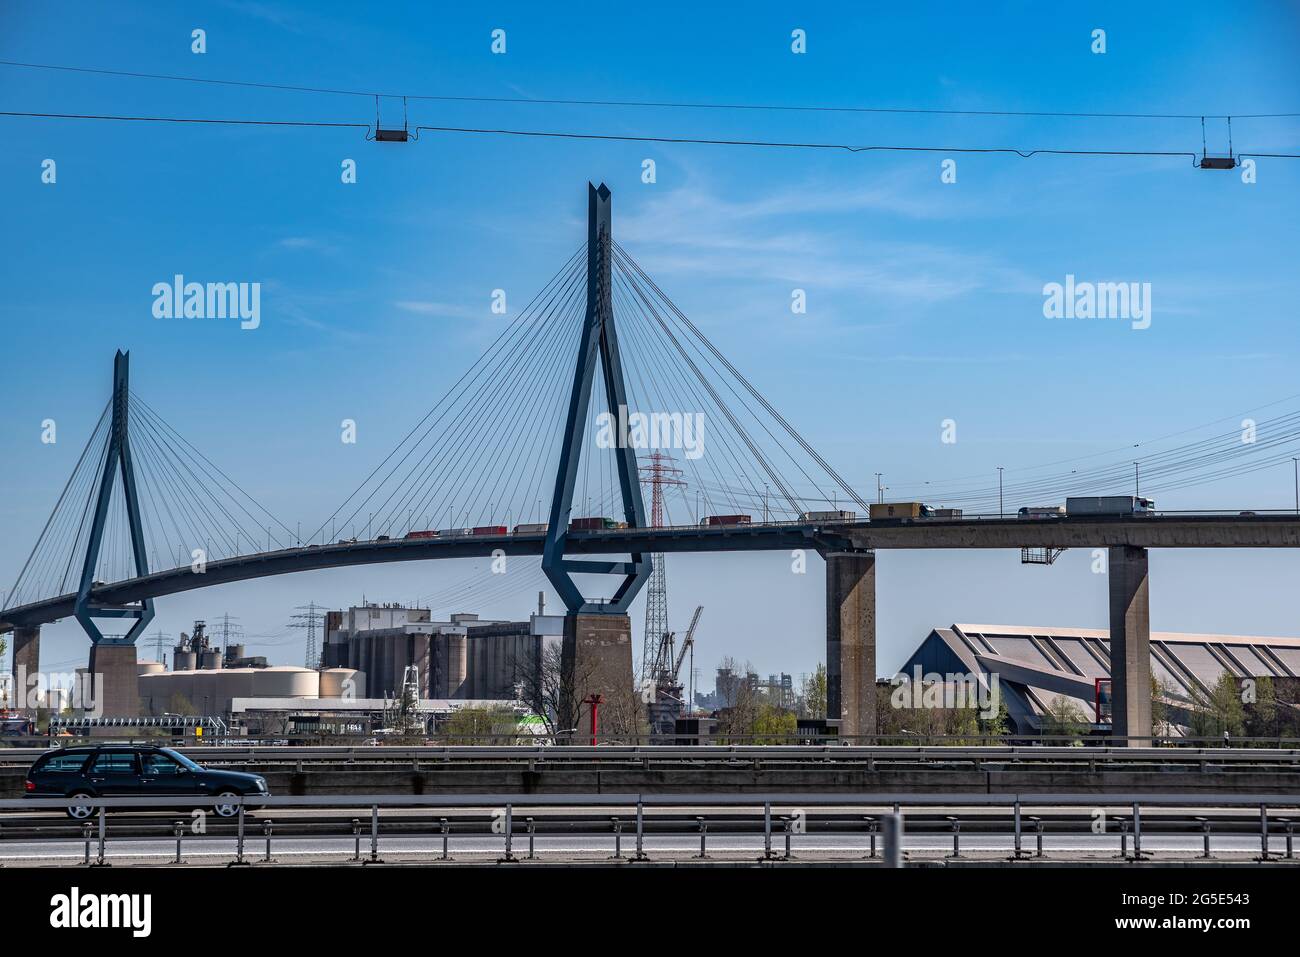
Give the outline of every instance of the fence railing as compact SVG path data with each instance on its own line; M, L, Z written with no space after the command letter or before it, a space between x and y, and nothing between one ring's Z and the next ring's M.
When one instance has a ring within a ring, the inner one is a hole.
M662 745L578 745L557 747L542 745L285 746L261 745L186 745L175 749L206 764L315 762L374 763L476 761L505 761L534 763L631 762L654 761L681 762L784 762L985 764L990 763L1115 764L1210 765L1281 765L1290 770L1300 768L1300 747L1276 749L1256 748L1180 748L1005 746L938 747L918 745L712 745L707 747ZM28 764L48 749L38 747L0 749L0 766Z
M855 857L876 858L878 835L884 838L884 863L901 867L903 826L908 812L942 808L953 840L951 859L960 858L961 811L1000 808L1009 814L1012 859L1031 857L1024 848L1026 818L1035 841L1034 858L1044 858L1045 819L1026 810L1077 808L1117 813L1120 858L1134 863L1150 857L1142 849L1142 809L1171 808L1186 810L1258 809L1260 852L1255 861L1293 860L1294 819L1276 812L1300 808L1300 795L1156 794L1005 793L978 795L948 793L796 794L782 792L751 795L678 794L674 795L636 793L552 795L492 794L374 796L370 795L147 798L32 798L0 800L0 855L5 851L6 812L93 806L96 821L83 823L84 864L106 864L110 842L107 811L236 806L234 864L248 864L247 843L258 836L249 832L246 808L272 813L275 809L369 810L369 856L363 859L361 846L364 824L360 816L351 819L355 863L381 863L382 809L428 808L432 811L461 811L455 826L447 816L429 817L427 836L441 838L441 860L449 860L454 826L464 827L466 815L489 819L502 842L500 862L518 862L513 843L520 834L528 840L528 858L535 859L536 816L525 816L521 830L515 810L566 809L589 817L588 831L612 835L617 859L623 859L622 840L625 825L635 834L632 861L650 860L645 844L647 811L689 808L700 843L697 859L708 859L708 836L736 832L736 818L746 816L763 827L763 860L790 860L805 808L835 809L845 832L864 835L871 848L846 848ZM265 842L265 862L273 861L274 822L270 817L253 821ZM1212 858L1210 817L1197 815L1188 819L1204 837L1204 858ZM170 836L176 841L175 863L183 862L184 822L176 821ZM784 840L784 855L773 853L773 834L779 828ZM1273 853L1271 838L1284 837L1285 854ZM403 838L410 840L410 816L403 816Z

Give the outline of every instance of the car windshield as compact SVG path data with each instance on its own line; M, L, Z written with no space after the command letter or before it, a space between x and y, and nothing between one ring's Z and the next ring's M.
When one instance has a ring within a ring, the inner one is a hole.
M159 749L162 753L166 754L174 759L184 767L192 771L197 771L202 770L201 766L177 751L170 749Z

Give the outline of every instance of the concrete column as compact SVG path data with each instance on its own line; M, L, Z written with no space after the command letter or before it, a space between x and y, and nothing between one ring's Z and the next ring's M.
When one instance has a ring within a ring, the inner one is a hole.
M826 555L827 718L840 720L840 736L869 735L876 733L876 674L875 556L873 552L839 552Z
M27 691L39 670L40 625L15 627L11 639L13 647L11 662L11 670L15 700L20 710L27 711L26 704Z
M1108 575L1109 587L1110 649L1112 691L1112 730L1116 736L1133 736L1149 739L1128 741L1130 746L1149 746L1152 732L1150 626L1149 603L1148 554L1146 549L1128 546L1114 546L1109 549Z
M566 614L562 650L561 703L560 728L579 728L575 741L585 741L590 726L589 707L580 703L591 694L600 694L606 703L601 706L601 726L622 731L631 730L617 726L629 722L631 711L639 706L633 687L631 633L630 616L616 614Z
M102 688L102 704L98 703L102 717L135 717L141 714L138 690L138 669L136 648L134 644L123 645L99 643L91 646L88 669L92 689ZM195 702L196 706L202 709L202 704Z

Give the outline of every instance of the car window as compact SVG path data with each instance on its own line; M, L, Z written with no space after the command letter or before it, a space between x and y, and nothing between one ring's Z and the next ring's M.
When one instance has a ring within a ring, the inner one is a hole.
M180 765L170 757L162 753L155 752L142 755L144 774L158 776L174 776L180 772Z
M91 773L104 774L135 774L135 755L131 752L101 752L96 757L91 769Z
M50 757L37 769L44 772L75 772L80 770L84 765L87 759L87 755L84 751L79 753L57 754Z

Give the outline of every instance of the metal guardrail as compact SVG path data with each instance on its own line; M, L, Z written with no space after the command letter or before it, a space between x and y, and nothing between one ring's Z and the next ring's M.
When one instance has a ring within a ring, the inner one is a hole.
M477 761L524 761L532 763L619 762L669 761L682 762L812 762L1005 763L1132 764L1136 763L1189 764L1278 764L1300 768L1300 749L1241 748L1017 747L794 745L725 745L691 746L642 745L562 746L385 746L345 746L207 746L175 748L195 760L210 764L261 762L378 763ZM49 748L0 748L0 765L29 763ZM96 741L108 747L112 742Z
M541 807L583 808L603 818L615 839L615 857L621 859L622 817L605 817L611 809L625 809L635 817L635 852L629 860L648 861L644 845L646 808L745 809L762 816L764 847L762 860L791 860L796 817L804 807L854 808L856 824L864 825L870 839L870 858L875 858L877 833L884 838L884 866L901 867L904 810L935 807L947 809L1002 807L1012 812L1013 859L1023 859L1023 810L1051 807L1123 808L1132 816L1119 818L1120 856L1129 862L1146 859L1142 850L1142 808L1259 808L1260 863L1279 859L1269 846L1276 822L1284 825L1286 860L1294 859L1292 818L1271 819L1269 810L1300 808L1300 794L1225 795L1060 793L1037 795L1014 793L975 795L944 793L920 794L863 794L846 801L845 795L771 793L745 796L700 794L638 794L526 795L521 794L281 797L223 798L32 798L0 800L0 810L60 809L94 803L97 819L97 849L93 864L107 864L107 809L162 808L192 809L197 805L237 805L236 850L231 865L246 865L246 804L261 810L278 808L369 808L369 857L363 860L361 848L362 822L359 816L350 821L355 847L352 863L380 863L380 808L413 808L487 810L501 827L503 854L499 863L514 863L515 809ZM701 847L697 859L708 860L707 843L711 818L718 834L716 812L694 815ZM1044 821L1030 815L1036 846L1035 858L1044 858ZM436 833L442 837L442 860L449 860L451 824L440 816ZM953 840L952 859L960 858L960 817L948 814ZM272 862L273 821L261 821L266 847L263 862ZM92 823L83 824L84 864L91 865ZM775 821L783 827L785 855L775 855L772 846ZM535 819L527 816L528 859L535 859ZM171 833L176 842L175 863L182 863L184 829L177 825ZM1204 858L1211 857L1209 819L1196 817L1204 836ZM786 815L774 814L774 806L797 809Z

